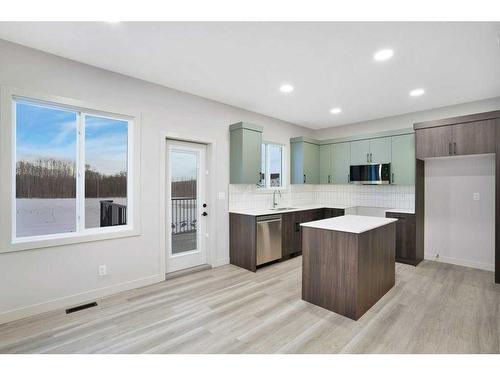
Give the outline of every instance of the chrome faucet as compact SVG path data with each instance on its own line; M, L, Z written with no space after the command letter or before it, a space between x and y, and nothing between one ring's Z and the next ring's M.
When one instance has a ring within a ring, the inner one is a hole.
M277 208L275 207L279 204L276 201L276 192L278 192L280 196L281 199L282 195L280 190L274 190L273 193L273 208Z

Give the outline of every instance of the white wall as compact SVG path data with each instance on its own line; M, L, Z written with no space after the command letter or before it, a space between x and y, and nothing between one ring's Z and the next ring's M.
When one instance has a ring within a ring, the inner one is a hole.
M354 135L367 134L375 132L412 128L414 123L456 116L490 111L495 110L500 110L500 97L473 102L444 107L385 118L373 120L315 131L313 137L320 140L325 139L348 137ZM433 93L429 93L425 95L433 95ZM425 99L424 97L416 100Z
M494 270L495 220L495 160L494 155L428 159L425 166L425 258L490 270ZM480 200L473 200L473 193L480 193ZM439 253L439 259L435 258Z
M130 112L141 112L141 165L142 235L135 237L0 254L0 322L42 311L77 303L128 288L155 282L162 279L160 261L160 239L159 216L163 208L159 206L160 164L161 132L174 132L192 134L199 138L205 136L216 141L217 165L212 174L216 179L216 191L228 192L229 170L229 148L228 125L240 121L250 121L264 126L264 139L287 144L290 137L311 136L311 131L285 122L198 97L61 58L0 40L0 85L9 85L44 93L76 99L109 107L130 108ZM217 205L212 212L219 226L216 235L216 265L228 263L228 199L216 201ZM108 276L99 278L96 271L99 264L108 264ZM1 215L11 215L5 210L0 210Z

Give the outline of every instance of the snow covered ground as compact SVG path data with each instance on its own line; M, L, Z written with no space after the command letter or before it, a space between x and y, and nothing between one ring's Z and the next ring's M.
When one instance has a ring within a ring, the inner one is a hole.
M16 199L16 227L17 237L33 236L59 233L74 232L76 223L76 199L66 198L60 199ZM100 200L112 200L116 203L126 205L127 198L90 198L85 200L85 218L86 228L100 227Z

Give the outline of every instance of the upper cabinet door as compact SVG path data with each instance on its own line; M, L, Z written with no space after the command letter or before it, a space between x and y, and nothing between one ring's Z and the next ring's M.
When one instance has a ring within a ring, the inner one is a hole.
M449 156L452 155L452 126L439 126L441 127L436 127L417 129L415 133L416 141L416 155L417 159L421 159L433 157Z
M459 124L451 126L453 130L453 155L465 155L476 154L495 153L495 120L484 120L481 121Z
M370 140L370 152L369 159L370 163L375 163L380 164L391 163L391 137L385 137L383 138L376 138Z
M392 174L391 179L391 183L401 185L415 185L415 138L414 133L392 137L392 157L391 168Z
M370 147L370 140L361 140L357 141L350 142L350 165L362 165L370 163L369 159Z
M332 154L331 152L332 159L331 163L332 167L332 183L337 184L345 184L349 183L350 163L350 145L349 141L344 143L337 143L332 145Z
M319 164L320 184L328 184L332 183L332 169L331 164L332 158L331 153L332 149L332 145L328 144L326 145L320 145L319 148Z
M319 178L319 145L310 143L308 142L304 142L303 147L304 179L304 183L309 184L319 184L320 179Z
M238 123L230 126L230 184L257 184L260 180L261 158L262 132L262 128L256 125L245 123Z

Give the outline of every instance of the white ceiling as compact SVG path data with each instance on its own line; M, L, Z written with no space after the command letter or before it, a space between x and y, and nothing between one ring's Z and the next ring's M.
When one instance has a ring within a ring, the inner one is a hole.
M482 99L500 95L500 22L482 23L355 23L349 22L309 23L59 23L0 23L0 38L92 65L191 93L315 129L323 128ZM387 47L394 49L394 58L385 62L374 62L373 53ZM296 91L287 95L280 93L279 86L283 83L292 83ZM410 97L407 92L418 87L426 89L426 95L416 98ZM333 115L328 111L334 107L342 107L342 114Z

